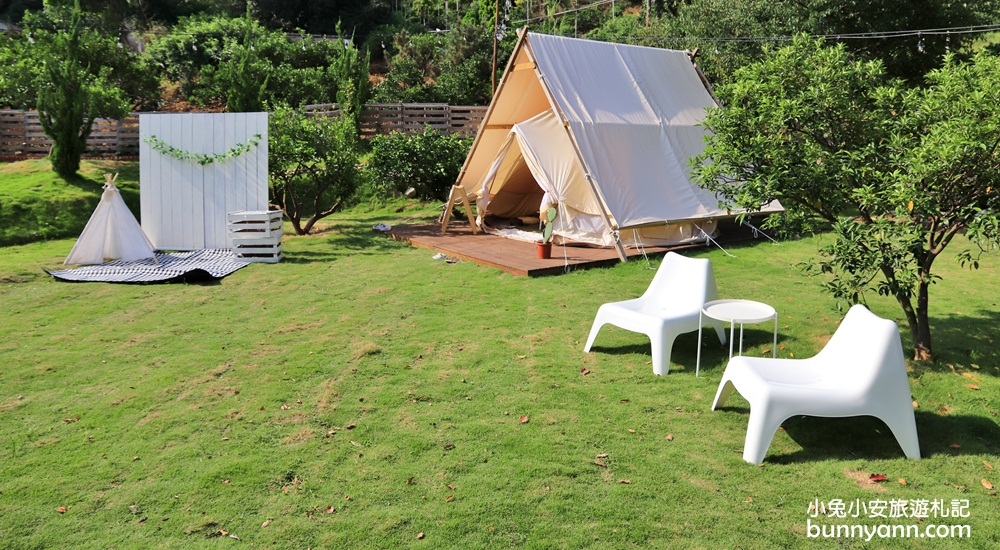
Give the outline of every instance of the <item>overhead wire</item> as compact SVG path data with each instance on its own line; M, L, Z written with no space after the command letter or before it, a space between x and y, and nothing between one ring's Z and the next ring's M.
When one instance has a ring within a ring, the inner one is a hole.
M986 25L973 25L950 27L844 33L813 34L809 35L815 39L832 40L861 40L884 39L941 35L955 35L1000 32L1000 24L990 24ZM776 42L791 41L794 37L789 35L755 37L751 36L721 36L711 37L689 36L657 36L625 37L637 40L655 40L667 42L688 42L692 41L703 42ZM617 0L599 0L592 3L552 13L510 21L518 25L541 21L579 12L593 8L612 4Z

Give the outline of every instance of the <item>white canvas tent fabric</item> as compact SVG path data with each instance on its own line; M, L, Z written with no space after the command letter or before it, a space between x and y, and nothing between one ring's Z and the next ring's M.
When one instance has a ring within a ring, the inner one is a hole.
M154 257L154 248L134 216L128 208L110 177L104 187L102 198L70 253L63 264L101 264L110 259L119 259L125 261L131 261Z
M703 238L714 231L715 221L733 214L720 207L717 199L692 181L688 160L703 150L705 129L699 125L708 107L717 106L702 76L685 52L527 33L522 34L456 184L469 191L475 190L481 219L486 213L502 217L537 216L544 194L557 203L560 212L554 233L570 240L610 246L638 240L645 244L672 244Z

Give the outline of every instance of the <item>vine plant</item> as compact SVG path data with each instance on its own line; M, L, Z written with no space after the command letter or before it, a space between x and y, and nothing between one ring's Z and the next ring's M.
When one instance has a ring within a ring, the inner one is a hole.
M254 134L246 143L238 144L223 153L212 154L200 153L196 153L180 149L168 144L156 135L152 135L144 139L143 141L150 144L153 150L154 150L178 160L193 161L203 166L236 158L248 152L259 144L262 137L260 134Z

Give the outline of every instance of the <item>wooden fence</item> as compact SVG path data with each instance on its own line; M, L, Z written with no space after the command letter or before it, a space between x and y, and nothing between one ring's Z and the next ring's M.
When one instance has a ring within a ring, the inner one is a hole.
M452 106L445 104L367 104L362 116L361 136L367 139L379 134L387 134L395 131L407 133L422 132L426 126L447 133L470 137L475 135L487 109L483 106ZM51 147L51 140L44 134L36 111L10 110L0 110L0 160L46 157ZM98 119L94 124L85 156L93 158L133 158L138 156L140 147L139 120L138 113L120 120ZM332 116L339 112L334 104L306 106L306 111L318 115Z

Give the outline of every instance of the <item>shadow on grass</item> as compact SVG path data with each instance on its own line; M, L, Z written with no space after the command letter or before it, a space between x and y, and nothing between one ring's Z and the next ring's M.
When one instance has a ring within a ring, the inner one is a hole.
M897 459L905 456L894 436L886 425L879 419L868 416L841 418L826 418L806 416L795 416L785 421L782 425L789 437L803 448L797 452L781 455L768 454L765 461L786 464L831 459L851 460L858 459ZM928 412L916 411L916 422L922 457L927 458L937 455L994 454L1000 453L1000 426L988 417L968 416L944 416ZM746 409L724 407L720 410L750 412Z
M975 373L1000 377L1000 347L994 344L1000 337L1000 311L977 311L973 314L936 316L932 320L932 335L936 361L932 364L918 364L917 368L929 369L933 371L950 371L949 365L958 368L971 368Z
M296 239L304 239L296 244L294 250L286 250L282 261L294 263L306 263L334 261L345 256L389 254L408 247L406 243L393 240L389 235L372 230L372 226L385 220L382 216L373 213L371 216L357 217L339 220L336 225L324 226L309 235L292 237Z
M721 344L714 330L707 329L702 333L701 371L713 370L713 365L721 363L723 370L729 358L729 330L726 331L727 343ZM690 367L693 373L697 360L697 332L680 334L675 341L671 353L671 362ZM624 345L600 345L601 335L591 349L591 353L601 353L611 355L627 355L632 354L651 355L651 347L649 340L639 333L631 333L637 335L637 338L644 338L643 342ZM744 350L756 345L765 346L769 358L773 333L769 330L761 330L747 327L744 333ZM797 341L794 337L783 337L779 335L780 344ZM601 333L609 329L621 331L624 335L624 330L606 324ZM732 353L736 355L740 336L737 334Z

